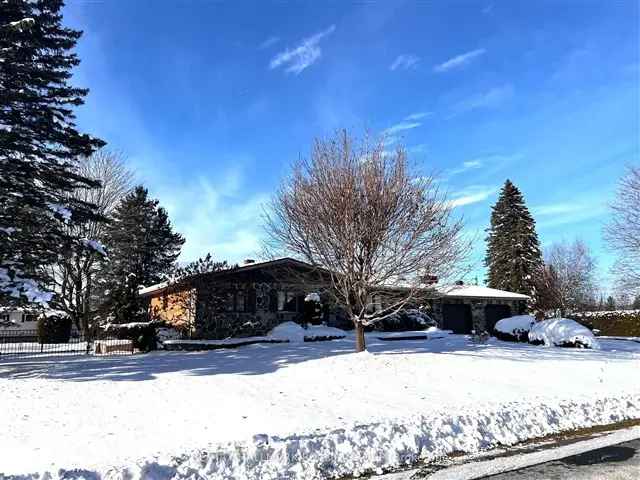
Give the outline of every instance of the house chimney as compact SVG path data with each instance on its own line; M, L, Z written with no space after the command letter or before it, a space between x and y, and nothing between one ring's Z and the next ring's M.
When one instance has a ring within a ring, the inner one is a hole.
M256 260L248 258L244 260L244 264L247 265L254 264Z
M426 285L433 285L437 283L438 283L438 276L434 275L423 275L421 278L422 283Z

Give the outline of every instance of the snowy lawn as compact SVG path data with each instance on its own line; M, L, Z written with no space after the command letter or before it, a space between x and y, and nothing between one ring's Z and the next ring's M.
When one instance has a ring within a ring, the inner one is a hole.
M640 343L601 339L601 350L577 350L492 341L475 345L468 337L453 335L438 339L384 342L368 334L368 353L353 354L353 336L329 342L258 344L231 350L199 352L166 352L120 357L74 357L0 360L0 390L3 396L0 411L0 474L52 473L55 479L60 469L82 469L86 479L94 472L105 478L321 478L388 468L457 451L469 452L574 428L640 417Z

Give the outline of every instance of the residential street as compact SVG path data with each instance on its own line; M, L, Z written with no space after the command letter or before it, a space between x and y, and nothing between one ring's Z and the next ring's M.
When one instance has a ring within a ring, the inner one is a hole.
M562 480L566 479L579 480L635 480L640 478L640 439L595 450L563 459L484 478L490 478L494 480Z
M562 440L556 443L543 442L501 451L500 449L476 456L463 457L432 463L421 468L379 476L373 476L372 480L560 480L632 480L640 479L640 428L636 426L611 432L605 435L597 435L574 440Z

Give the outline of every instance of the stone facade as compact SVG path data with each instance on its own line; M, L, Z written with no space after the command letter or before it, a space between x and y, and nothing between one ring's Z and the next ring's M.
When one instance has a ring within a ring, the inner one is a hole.
M472 328L477 332L487 331L486 307L490 305L503 305L509 307L512 315L518 315L526 312L526 301L517 299L489 298L467 297L446 297L435 299L431 301L431 314L434 320L442 327L444 326L443 306L446 304L463 305L467 305L470 307L472 323Z

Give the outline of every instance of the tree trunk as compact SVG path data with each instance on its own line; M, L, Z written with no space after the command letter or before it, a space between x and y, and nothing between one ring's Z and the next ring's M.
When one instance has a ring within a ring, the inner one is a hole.
M361 352L366 350L365 338L364 333L364 327L360 321L355 321L356 343L356 352Z

